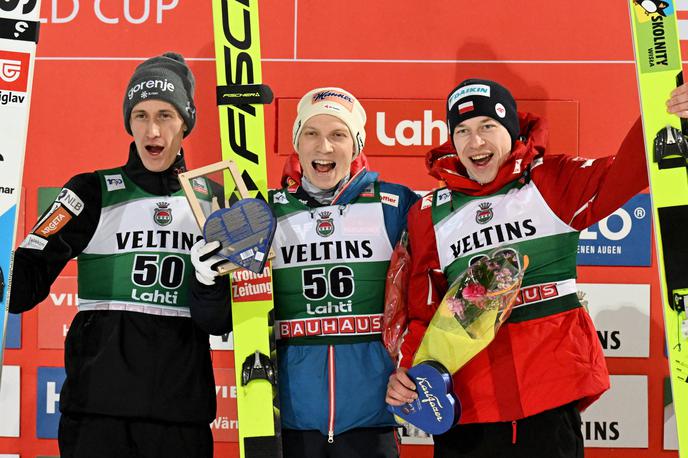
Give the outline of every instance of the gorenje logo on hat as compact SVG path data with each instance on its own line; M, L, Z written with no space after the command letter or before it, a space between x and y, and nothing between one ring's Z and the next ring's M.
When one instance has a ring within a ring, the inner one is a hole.
M335 102L341 105L351 112L353 109L354 101L351 96L341 92L329 90L325 91L319 92L312 96L311 104L315 104L321 102L330 101Z
M451 110L455 103L465 97L474 96L481 96L490 97L490 88L488 85L478 84L473 84L471 85L463 86L459 88L449 97L447 106L448 110Z
M174 84L170 82L166 79L162 80L156 79L154 80L149 80L138 83L131 88L128 93L128 99L130 100L139 92L145 89L141 94L141 98L146 98L152 95L157 95L160 93L151 91L151 89L158 89L163 92L174 92L175 88Z

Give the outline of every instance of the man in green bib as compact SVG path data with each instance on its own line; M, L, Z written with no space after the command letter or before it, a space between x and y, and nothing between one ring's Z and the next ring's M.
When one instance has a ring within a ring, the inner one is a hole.
M283 447L285 458L396 458L399 453L394 431L395 422L384 402L386 382L395 365L381 341L385 279L393 249L405 228L407 210L418 199L414 192L403 186L379 180L377 173L368 170L364 153L366 114L360 102L348 91L334 86L310 90L299 102L293 130L293 144L296 152L285 163L281 188L270 193L269 202L277 218L277 227L272 247L277 257L272 262L275 306ZM213 273L199 268L209 279ZM212 251L212 242L201 250ZM227 287L218 283L215 290Z
M418 199L414 192L403 186L379 180L378 173L368 170L364 153L366 114L360 102L348 91L334 87L311 89L299 102L293 130L293 142L296 153L285 165L281 189L271 193L270 201L278 221L273 247L277 255L273 264L280 382L280 396L285 456L310 458L341 457L391 458L399 455L393 428L394 422L384 403L385 382L394 365L380 340L386 274L392 252L404 228L407 210Z
M414 385L405 372L448 285L475 260L499 248L514 246L531 260L511 316L498 332L493 342L453 375L454 389L462 404L462 414L457 426L434 438L436 457L582 458L583 452L580 411L595 401L609 388L609 377L602 349L591 319L577 297L576 276L577 245L580 231L609 215L648 185L640 119L634 124L614 156L591 159L546 153L547 129L545 121L535 114L518 112L512 93L495 81L468 78L448 95L446 110L451 141L427 153L429 173L447 184L424 197L409 213L409 245L412 258L408 301L410 324L402 346L401 368L390 378L386 401L397 406L416 398ZM671 110L685 109L685 103Z
M202 307L189 306L188 296L191 283L197 281L191 261L191 247L202 237L176 176L186 169L182 141L195 127L194 77L181 55L170 52L147 60L137 67L128 84L123 105L125 129L133 137L126 164L111 169L79 174L70 179L15 253L10 311L17 314L31 309L46 298L52 284L70 259L77 255L79 310L70 326L65 343L66 378L60 396L59 446L62 458L110 458L147 457L212 458L213 442L209 424L215 417L216 400L208 334L224 334L232 328L227 303ZM208 206L214 192L210 182L197 179L193 187L202 204Z

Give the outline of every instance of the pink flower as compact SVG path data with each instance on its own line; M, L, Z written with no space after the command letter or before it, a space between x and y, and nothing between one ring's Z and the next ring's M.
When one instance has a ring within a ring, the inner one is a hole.
M482 285L478 283L470 283L462 290L461 294L464 299L471 301L477 301L481 299L485 296L486 292L486 288Z
M462 320L464 317L464 305L463 300L456 298L449 298L446 302L448 307L450 311L458 315Z

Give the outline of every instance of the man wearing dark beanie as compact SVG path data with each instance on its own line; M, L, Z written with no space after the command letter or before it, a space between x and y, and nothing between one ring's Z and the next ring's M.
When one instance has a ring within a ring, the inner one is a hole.
M465 79L447 97L447 119L451 140L428 153L426 160L430 174L447 185L430 193L408 212L409 250L412 255L408 302L410 322L403 343L400 367L390 378L387 391L387 403L398 406L417 398L414 384L406 374L431 319L448 288L475 259L500 249L514 248L531 259L515 306L493 341L453 375L453 388L463 407L458 424L444 434L434 436L434 457L582 458L584 451L580 413L609 389L609 378L604 356L593 323L578 299L576 281L576 257L579 232L610 214L648 185L640 118L636 121L614 156L592 159L547 153L547 128L543 119L532 113L519 113L510 91L491 80ZM669 102L672 113L688 116L680 95L673 94Z
M70 259L77 255L79 310L70 326L65 343L65 379L60 396L61 417L58 436L61 458L145 458L149 457L212 458L213 442L209 424L214 418L216 407L215 386L209 348L209 334L225 334L232 329L227 300L217 306L193 307L188 300L189 291L199 279L193 266L205 267L198 257L202 236L181 189L177 175L186 169L182 141L195 126L194 77L182 56L173 52L147 59L135 69L124 94L124 127L133 137L126 165L77 175L70 179L15 253L13 272L14 283L23 287L11 290L10 311L17 314L31 309L46 298L52 284ZM216 186L201 178L193 184L201 204L208 209ZM203 278L207 283L228 279Z

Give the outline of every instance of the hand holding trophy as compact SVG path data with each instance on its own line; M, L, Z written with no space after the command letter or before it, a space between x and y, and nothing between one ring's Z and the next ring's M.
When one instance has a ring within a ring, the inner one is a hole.
M276 222L273 212L267 203L262 200L248 197L249 193L234 162L224 161L179 174L180 182L197 221L202 231L206 242L219 242L220 248L206 254L222 257L228 261L214 267L220 274L226 274L238 268L244 268L256 273L262 272L269 258L270 248L276 227ZM238 193L241 198L221 209L217 203L209 210L204 207L197 197L197 193L208 189L207 176L218 172L224 172L225 184L233 182Z
M430 434L439 434L446 431L457 422L461 412L460 402L453 393L452 375L492 342L498 330L509 316L519 290L528 261L527 256L521 256L514 248L502 248L478 259L465 270L449 287L429 325L407 375L415 382L418 398L412 402L388 408L397 416Z

